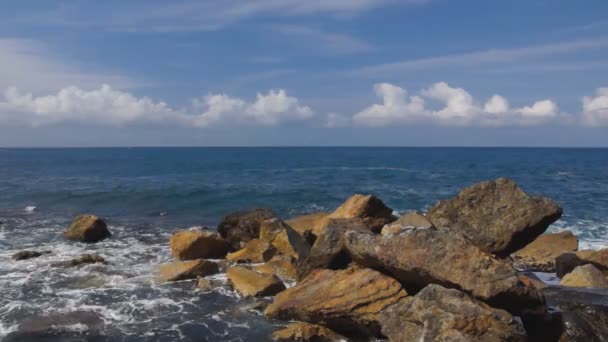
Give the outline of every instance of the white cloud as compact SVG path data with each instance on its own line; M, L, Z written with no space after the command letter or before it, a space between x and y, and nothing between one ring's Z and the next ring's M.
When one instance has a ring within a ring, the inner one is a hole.
M299 43L303 43L307 46L314 46L316 51L321 51L336 54L347 54L368 51L372 50L372 46L364 41L348 34L340 33L330 32L317 28L307 26L293 25L280 25L272 26L272 28L280 33L289 37Z
M492 96L483 106L478 104L472 96L465 89L452 87L444 82L439 82L421 91L421 96L444 105L436 111L426 107L424 99L418 96L409 96L405 89L388 83L376 84L374 88L376 95L382 99L382 104L375 104L354 115L353 122L358 125L374 127L381 127L404 124L432 124L456 126L528 126L549 123L560 117L565 117L565 114L560 114L556 104L550 100L544 100L536 102L530 106L511 109L507 100L499 95Z
M597 88L595 96L587 96L583 97L582 101L583 109L583 123L590 126L608 126L608 88Z
M275 125L288 121L310 119L314 113L309 107L300 105L298 98L289 96L285 90L272 90L265 94L258 94L256 100L252 102L222 94L209 94L201 100L195 98L190 109L174 109L164 102L151 99L147 97L137 97L127 92L116 90L104 84L100 89L86 90L73 86L62 89L56 94L37 97L29 93L22 93L16 88L9 88L5 94L5 101L0 103L0 122L6 122L36 126L64 122L78 122L108 125L119 125L157 123L194 127L203 127L223 123L250 123L262 125Z

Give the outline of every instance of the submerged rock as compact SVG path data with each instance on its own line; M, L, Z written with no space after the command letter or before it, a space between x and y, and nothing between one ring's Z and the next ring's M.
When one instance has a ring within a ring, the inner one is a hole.
M202 277L197 277L197 281L195 285L195 288L205 292L214 290L216 288L221 286L221 284L217 281L216 281Z
M307 241L290 226L278 218L273 218L268 220L263 221L260 228L260 240L268 242L281 253L292 257L298 260L308 257L311 248Z
M63 331L69 331L71 327L77 325L82 326L83 331L80 333L85 333L89 334L94 331L100 331L104 326L104 322L102 317L98 313L90 311L73 311L71 312L55 312L47 313L42 316L35 316L24 319L19 325L17 331L8 335L6 339L29 340L56 340L57 334Z
M272 335L272 339L275 341L284 341L313 342L330 342L347 341L344 337L323 326L304 322L296 322L282 329L275 331Z
M106 224L103 220L96 216L92 215L78 215L75 219L68 230L64 232L64 236L69 239L90 243L94 243L105 239L111 236Z
M219 273L218 265L214 262L202 259L197 260L174 262L163 264L159 266L158 270L160 278L165 281L176 281L190 279L195 279L198 277L203 277L214 274Z
M542 235L524 248L511 255L511 259L513 260L513 264L517 269L551 273L555 272L555 259L564 253L576 251L578 248L578 240L572 233L568 231L558 233Z
M463 234L478 246L485 251L504 257L524 247L543 233L547 227L561 217L562 209L555 203L546 197L531 197L521 190L512 180L500 178L496 180L479 183L460 191L456 197L450 200L442 201L429 210L428 215L429 220L437 227L448 227Z
M370 269L358 268L350 268L345 270L315 270L302 281L296 285L278 294L265 311L267 317L289 320L299 320L323 325L337 332L361 338L361 334L365 335L378 336L380 332L379 316L386 308L397 303L408 295L397 280Z
M222 238L216 233L207 231L197 230L183 230L173 234L170 239L171 252L174 257L180 260L191 260L205 258L209 258L213 259L218 258L224 258L231 248L230 244Z
M39 257L43 255L49 254L53 254L52 253L51 251L35 251L25 250L16 253L12 255L12 259L17 261L30 259Z
M243 244L253 239L257 239L259 236L261 223L265 220L276 217L273 211L269 209L256 209L252 210L235 212L225 216L219 224L217 229L222 238L228 241L234 249L240 249Z
M605 274L601 271L591 264L587 264L580 266L576 267L573 271L567 274L561 279L560 284L561 286L579 287L608 288L608 281Z
M555 262L556 264L556 274L560 278L569 273L576 267L587 264L591 264L602 271L608 271L608 249L604 249L600 250L585 250L572 253L565 253L557 257Z
M260 273L242 266L236 266L228 269L226 273L228 280L236 291L244 297L265 296L271 296L285 290L285 286L281 280L276 275Z
M54 262L53 266L64 267L73 267L82 265L87 264L101 263L105 263L105 259L102 257L98 255L88 254L84 254L79 257L71 260L55 263Z
M453 289L447 289L439 285L432 284L426 287L415 296L406 298L399 303L390 307L380 315L380 322L382 326L382 333L392 341L460 341L464 342L473 341L527 341L526 334L521 323L513 318L507 311L493 308L472 298L460 291Z
M392 223L385 225L382 229L381 234L384 235L393 234L397 234L405 230L416 228L430 228L434 225L423 215L419 213L415 212L411 212L402 216L396 221Z
M269 242L256 239L248 241L242 249L232 253L230 253L225 257L229 261L239 263L260 263L265 262L269 260L279 252Z

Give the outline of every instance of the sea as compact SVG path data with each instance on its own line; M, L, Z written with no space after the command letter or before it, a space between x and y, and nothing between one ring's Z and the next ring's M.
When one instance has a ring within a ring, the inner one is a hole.
M462 188L481 181L502 177L514 179L528 194L549 196L564 208L564 216L549 228L549 232L571 230L580 240L580 249L596 249L608 246L608 149L538 148L477 148L279 147L253 148L82 148L0 149L0 341L267 341L270 333L286 323L266 320L259 310L259 299L241 299L227 285L210 292L195 290L193 281L162 283L155 278L157 265L171 261L168 239L175 230L203 227L214 229L223 216L235 210L270 207L283 219L318 211L331 211L352 194L376 194L398 214L416 210L425 211L439 200L452 197ZM107 221L112 237L95 245L68 241L61 235L75 216L84 213L96 214ZM53 265L85 253L100 254L108 263L68 268ZM53 252L38 258L22 261L11 261L12 254L25 249ZM215 278L225 281L224 274Z

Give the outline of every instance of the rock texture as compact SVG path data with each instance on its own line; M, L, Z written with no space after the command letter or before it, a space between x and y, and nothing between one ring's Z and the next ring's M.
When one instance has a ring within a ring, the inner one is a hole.
M176 281L190 279L195 279L198 277L203 277L209 275L215 274L219 272L218 265L214 262L202 259L197 260L183 261L164 264L159 266L159 275L162 280L167 281Z
M269 260L279 252L268 242L257 239L248 241L242 249L232 253L229 253L226 257L228 261L239 263L258 263L265 262Z
M294 258L290 256L286 255L276 255L271 259L267 262L261 265L256 266L255 269L261 273L270 274L274 274L284 280L295 280L297 277L297 272Z
M569 273L576 267L587 264L591 264L602 271L608 271L608 249L604 249L600 250L585 250L574 253L565 253L556 258L556 274L560 278Z
M299 320L323 325L337 332L352 336L362 334L375 336L379 334L378 316L387 308L397 303L408 295L398 281L373 270L361 268L351 268L344 270L315 270L301 282L277 295L272 303L265 311L266 316L274 318Z
M561 217L562 209L555 203L546 197L530 197L524 192L510 179L500 179L483 182L464 189L453 199L440 202L429 210L428 218L436 227L449 227L463 234L485 251L504 257L524 247L535 239L545 231L549 225Z
M216 233L207 231L197 230L185 230L174 233L171 237L170 242L171 252L174 257L179 260L192 260L196 259L209 258L213 259L218 258L224 258L231 248L230 244L227 242Z
M310 246L306 240L290 226L278 218L274 218L263 221L260 228L260 240L268 242L281 253L292 257L298 260L306 258L310 253Z
M411 212L402 216L396 221L392 223L385 225L382 229L381 234L385 235L392 234L397 234L403 231L414 228L430 228L434 225L423 215L419 213L415 212Z
M608 281L605 274L601 271L591 264L587 264L580 266L576 267L573 271L565 275L560 281L560 285L564 286L577 287L608 288Z
M327 212L317 212L319 213L314 213L300 216L287 220L286 223L303 236L305 236L310 233L315 234L313 235L318 236L321 231L324 227L326 221L326 217L331 214Z
M285 287L281 280L276 275L263 274L245 267L239 266L228 268L226 275L228 280L236 291L244 297L263 296L271 296L283 291Z
M53 252L49 251L40 251L42 252L36 251L25 250L16 253L11 256L12 259L17 261L30 259L39 257L46 254L50 254Z
M336 333L325 327L319 325L302 322L296 322L298 323L293 323L288 326L273 333L271 338L276 341L320 342L330 342L347 341L344 337Z
M355 194L348 199L325 219L350 219L357 218L361 219L368 228L373 231L379 233L383 226L396 220L396 217L392 214L393 210L385 205L378 197L371 195L367 195Z
M460 291L453 289L447 289L438 285L429 285L413 297L409 297L384 311L381 315L380 320L382 327L382 333L392 341L460 341L464 342L473 341L527 341L526 334L520 322L516 320L506 311L493 308L472 298Z
M568 231L558 233L542 235L524 248L511 255L514 267L521 270L525 270L555 273L555 259L564 253L576 251L578 248L578 240L572 233Z
M106 224L103 220L96 216L92 215L78 215L75 219L68 230L64 232L64 236L69 239L90 243L94 243L105 239L111 236Z
M516 271L508 264L479 249L460 234L445 228L424 228L391 236L349 231L345 235L346 247L354 261L361 265L387 272L400 281L408 291L415 292L432 283L463 290L477 298L501 308L507 308L512 312L517 312L519 308L541 302L535 290L525 286L519 281Z
M235 212L225 216L219 224L217 229L222 238L228 241L235 250L240 249L245 242L258 238L261 224L264 220L272 218L276 216L270 209L254 209L254 210Z

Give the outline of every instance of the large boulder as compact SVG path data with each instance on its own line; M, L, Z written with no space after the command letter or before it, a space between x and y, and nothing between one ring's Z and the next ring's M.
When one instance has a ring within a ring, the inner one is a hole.
M268 209L254 209L252 210L235 212L225 216L218 226L217 229L222 238L226 239L231 244L234 249L240 249L244 243L259 237L260 227L263 221L272 218L276 216L272 210Z
M414 228L430 228L434 225L423 215L419 213L415 212L411 212L402 216L396 221L386 225L381 229L381 234L385 235L392 234L398 234L403 231Z
M330 342L347 341L344 337L334 332L327 328L320 325L303 322L296 322L282 329L273 332L272 337L273 341L283 341L320 342Z
M576 267L587 264L591 264L602 271L608 271L608 249L604 249L600 250L584 250L582 251L565 253L557 257L555 261L556 265L556 274L560 278L569 273Z
M587 264L580 266L576 267L573 271L565 275L560 281L560 285L564 286L577 287L608 288L608 281L605 274L601 271L591 264Z
M325 220L334 219L350 219L357 218L361 219L366 226L371 230L377 233L379 233L384 225L392 222L397 219L393 214L393 210L385 205L379 198L373 195L367 195L355 194L349 198L332 213L327 216Z
M528 287L519 281L516 271L507 263L481 250L460 234L446 228L438 228L415 229L395 235L382 235L353 231L346 232L345 237L346 247L354 261L361 265L383 271L398 279L408 291L414 293L433 283L462 290L494 306L516 312L522 308L542 303L535 288Z
M306 258L310 253L310 246L306 240L290 226L278 218L274 218L263 221L260 228L260 240L268 242L281 253L292 257L298 260Z
M578 248L578 240L572 233L568 231L558 233L542 235L525 247L511 255L514 267L521 270L525 270L541 272L555 272L555 259L564 253L576 251Z
M218 258L224 258L231 248L230 244L227 242L216 233L207 231L197 230L184 230L175 233L171 236L170 241L171 252L174 257L179 260L189 260L209 258L213 259Z
M69 239L90 243L94 243L105 239L111 236L106 224L101 218L93 215L78 215L72 223L69 229L64 232L64 236Z
M190 279L195 279L198 277L203 277L214 274L219 273L219 269L217 263L207 260L200 259L196 260L173 262L160 265L158 271L160 278L165 281L176 281Z
M242 249L232 253L230 253L225 257L229 261L239 263L260 263L265 262L269 260L278 253L275 247L268 242L257 239L254 239L247 242Z
M323 325L339 333L360 338L361 334L365 335L378 336L380 332L378 319L380 314L388 307L397 303L408 295L399 282L374 270L361 268L350 268L345 270L331 270L321 269L313 271L301 282L277 295L272 303L266 308L265 313L267 317L289 320L300 320Z
M287 224L289 225L301 235L304 236L309 236L309 234L313 234L316 236L318 236L320 232L324 227L326 221L326 217L331 214L327 212L318 212L314 213L295 217L286 221Z
M522 324L506 311L493 308L486 304L478 301L460 291L453 289L447 289L439 285L432 284L426 287L415 296L404 299L400 303L389 308L382 313L380 319L383 334L393 341L451 341L455 342L482 341L527 341L526 334Z
M450 200L442 201L429 210L428 215L429 220L437 227L449 227L463 234L485 251L504 257L524 247L546 231L547 227L561 217L562 209L555 203L546 197L531 197L521 190L512 180L500 178L496 180L479 183L460 191L456 197Z
M275 275L261 273L242 266L236 266L228 269L226 273L227 279L238 293L245 297L250 297L257 296L261 297L266 296L271 296L283 291L285 287L281 280Z

